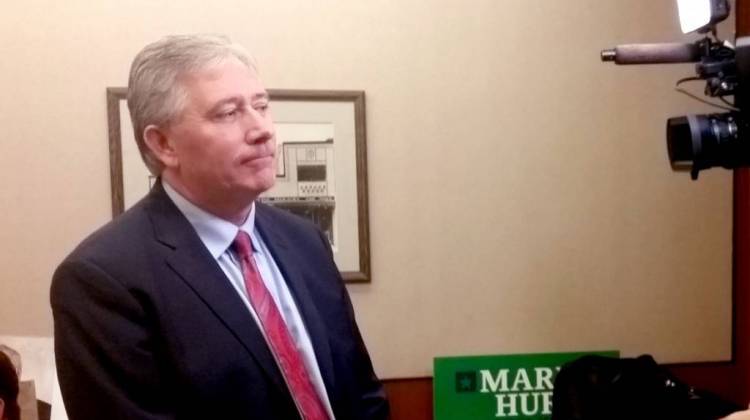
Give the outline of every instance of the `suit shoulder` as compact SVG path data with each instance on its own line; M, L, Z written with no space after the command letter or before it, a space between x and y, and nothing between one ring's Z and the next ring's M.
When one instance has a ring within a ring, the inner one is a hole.
M149 235L152 229L148 216L144 210L143 203L139 203L114 219L99 228L82 240L78 246L66 257L65 261L78 260L87 260L94 262L104 259L108 256L120 255L135 247L139 247L139 242L153 235Z
M53 273L50 291L52 302L61 302L77 290L111 290L112 287L129 289L150 287L153 280L150 266L153 259L155 247L149 243L154 237L152 224L149 215L140 203L87 236L58 266Z

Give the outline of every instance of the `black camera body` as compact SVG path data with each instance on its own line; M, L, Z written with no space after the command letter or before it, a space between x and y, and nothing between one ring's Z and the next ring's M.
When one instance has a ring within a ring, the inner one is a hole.
M696 66L697 77L706 81L705 95L712 97L720 97L733 96L734 100L730 111L722 113L692 115L670 118L667 122L667 145L670 162L674 170L689 170L693 179L697 179L698 173L702 170L718 166L731 169L750 165L750 120L747 113L750 97L750 37L738 38L734 49L724 46L711 46ZM701 42L711 42L707 39Z
M699 171L719 166L729 169L750 166L750 37L737 38L734 47L729 43L720 41L716 36L715 24L729 16L729 7L726 0L706 0L706 5L710 5L711 15L703 25L688 31L711 34L694 43L684 44L629 44L602 51L601 56L602 61L611 61L618 64L696 63L696 76L680 80L677 84L687 81L704 80L706 84L704 94L709 97L721 99L722 105L696 98L726 111L721 113L689 115L669 118L666 125L668 155L673 169L690 171L692 179L697 179Z

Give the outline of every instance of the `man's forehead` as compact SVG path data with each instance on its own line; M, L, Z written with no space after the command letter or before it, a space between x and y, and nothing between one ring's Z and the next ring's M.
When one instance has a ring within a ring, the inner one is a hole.
M267 98L268 94L257 73L254 69L235 59L233 62L222 62L204 67L200 69L184 73L180 76L180 82L187 90L189 95L201 101L214 103L227 100L240 98L252 100Z
M269 99L269 95L264 91L262 92L257 92L249 96L240 95L236 95L220 98L211 104L213 107L217 107L221 106L225 104L238 104L246 102L248 100L252 102Z

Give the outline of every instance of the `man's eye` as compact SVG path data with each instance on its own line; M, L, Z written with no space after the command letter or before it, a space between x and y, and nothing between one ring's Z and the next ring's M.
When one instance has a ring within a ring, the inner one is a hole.
M258 103L260 104L256 104L254 107L255 110L262 114L265 114L269 107L269 104L267 103Z
M235 118L238 115L239 111L237 108L233 109L222 111L217 115L218 119L227 120Z

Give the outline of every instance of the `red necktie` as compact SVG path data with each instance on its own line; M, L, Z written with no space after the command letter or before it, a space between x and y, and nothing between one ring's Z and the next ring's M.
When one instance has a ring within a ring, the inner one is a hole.
M328 416L322 402L313 385L301 356L295 345L284 321L271 295L262 280L256 266L252 251L250 236L245 232L240 230L233 244L239 256L248 297L259 319L266 336L270 348L274 355L300 413L304 420L328 420Z

